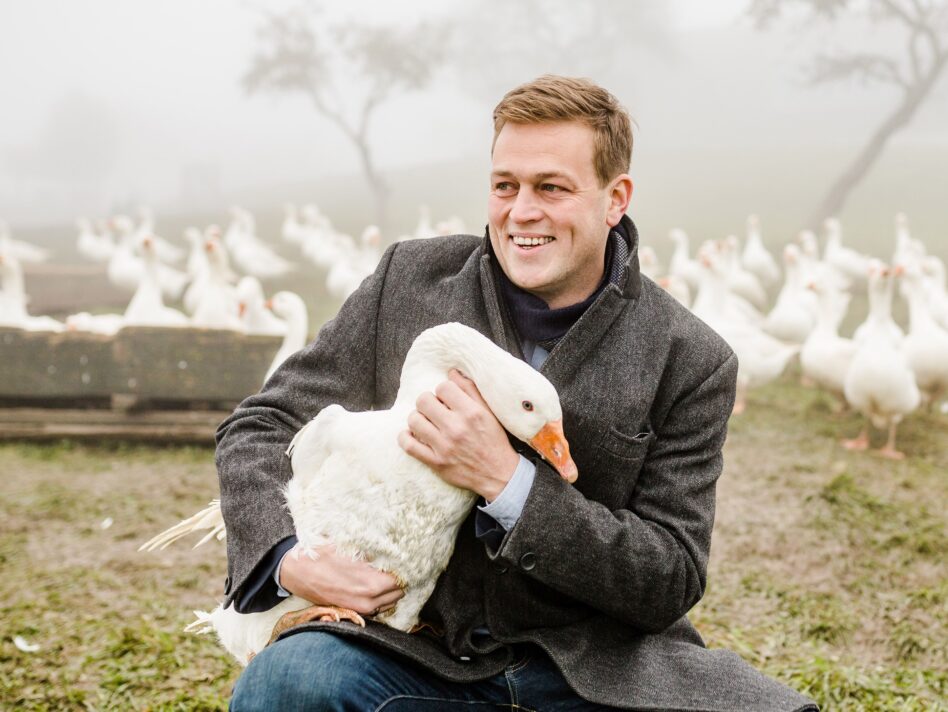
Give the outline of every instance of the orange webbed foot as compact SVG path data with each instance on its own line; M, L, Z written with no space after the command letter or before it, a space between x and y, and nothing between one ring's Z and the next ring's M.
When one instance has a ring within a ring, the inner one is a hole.
M361 615L353 610L335 606L319 606L315 605L302 610L289 612L283 615L275 625L268 645L275 641L277 637L290 628L312 621L327 621L338 622L342 620L347 620L361 627L365 627L365 622Z

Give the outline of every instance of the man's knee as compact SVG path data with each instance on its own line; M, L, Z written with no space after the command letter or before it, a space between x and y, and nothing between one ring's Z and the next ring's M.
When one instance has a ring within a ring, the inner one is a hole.
M308 631L295 634L267 647L256 656L238 680L234 689L230 709L237 712L248 712L253 710L296 709L338 711L364 709L365 700L360 699L359 693L364 691L360 684L365 678L371 656L358 646L340 637L328 633Z

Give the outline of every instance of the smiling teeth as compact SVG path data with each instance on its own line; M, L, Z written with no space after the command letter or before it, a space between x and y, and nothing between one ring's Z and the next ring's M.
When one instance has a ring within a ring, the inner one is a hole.
M512 238L515 244L519 246L535 246L550 243L555 238L549 237L526 237L513 235Z

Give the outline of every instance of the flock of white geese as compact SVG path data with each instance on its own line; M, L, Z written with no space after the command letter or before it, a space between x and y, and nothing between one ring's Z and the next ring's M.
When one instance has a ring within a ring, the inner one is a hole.
M867 417L866 427L845 446L854 449L868 448L868 423L889 432L880 454L898 459L895 436L898 423L922 404L936 404L948 389L948 297L944 262L910 234L908 219L901 213L896 216L892 255L888 262L855 251L843 244L840 221L826 220L822 253L817 235L807 230L783 248L780 262L765 248L757 216L748 216L744 246L736 235L703 242L691 256L688 235L677 227L668 234L675 247L665 269L650 244L639 247L642 270L730 342L740 359L736 413L743 412L747 390L776 379L797 357L805 380L827 390ZM288 356L306 344L308 324L306 305L298 295L282 290L267 300L260 281L283 277L303 262L288 260L257 235L255 218L248 210L234 206L228 227L186 228L187 250L156 235L152 212L143 207L137 222L122 214L98 221L78 220L77 250L88 260L106 263L109 281L133 295L122 314L72 314L63 321L28 314L21 262L47 260L48 252L12 238L6 226L0 222L0 326L34 330L87 331L110 335L127 326L231 329L240 333L278 335L285 339L266 377ZM369 225L358 240L337 229L317 205L286 205L281 231L286 250L297 249L304 259L325 271L327 292L344 300L377 265L381 252L381 232ZM464 233L464 225L456 216L433 225L428 209L422 205L417 229L398 240ZM866 290L870 313L850 338L838 333L853 294ZM908 303L908 324L900 325L893 319L892 304L896 293Z
M105 264L109 282L132 295L123 313L74 313L60 321L47 316L30 316L21 263L46 261L50 253L26 242L13 239L6 225L0 222L0 327L40 331L77 331L112 336L123 328L139 326L232 330L239 333L283 336L283 342L266 375L267 379L285 358L305 346L309 323L306 305L298 294L283 290L266 299L261 281L281 278L298 267L257 235L255 218L248 210L234 206L227 229L214 225L186 228L183 234L188 250L157 235L151 209L141 208L138 222L123 214L95 221L79 218L76 248L85 259ZM297 249L304 258L325 271L327 292L342 302L375 268L381 256L381 232L375 225L365 228L359 241L337 229L315 204L307 204L300 210L288 203L281 229L283 240ZM464 232L464 225L455 217L432 226L428 209L423 205L417 229L399 240Z
M644 245L639 252L643 273L653 278L728 341L740 359L736 413L744 410L746 390L775 379L797 357L805 380L836 395L842 404L862 413L867 420L859 436L843 442L848 449L868 449L869 423L888 432L886 444L877 452L894 460L905 456L895 446L897 424L921 405L934 406L948 389L948 303L944 262L910 234L907 216L901 213L896 215L893 251L889 263L844 246L840 221L831 218L824 222L825 243L821 254L817 235L807 229L782 250L783 269L763 245L758 217L749 215L743 248L735 235L702 243L693 258L689 253L688 235L678 228L668 234L675 248L664 274L653 249ZM869 314L850 339L838 333L853 294L864 289L868 294ZM892 315L892 302L896 293L908 303L908 325L898 325ZM767 294L779 288L772 306Z

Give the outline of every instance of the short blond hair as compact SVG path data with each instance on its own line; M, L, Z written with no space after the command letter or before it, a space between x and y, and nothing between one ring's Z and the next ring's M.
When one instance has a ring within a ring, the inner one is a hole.
M493 111L494 131L492 149L503 126L508 122L519 124L532 124L563 121L579 121L589 126L594 132L594 166L602 187L618 175L629 171L633 141L630 117L625 109L612 94L589 80L547 74L513 89L506 94Z

